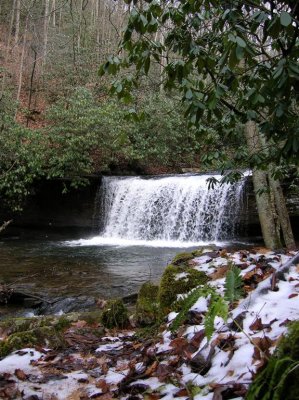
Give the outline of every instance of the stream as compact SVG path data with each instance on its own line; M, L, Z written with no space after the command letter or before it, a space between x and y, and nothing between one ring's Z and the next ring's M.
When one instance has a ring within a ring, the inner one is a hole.
M0 246L1 283L14 284L17 288L47 299L51 299L84 296L108 299L106 298L123 297L136 293L144 282L149 280L158 282L165 267L177 253L184 251L190 251L201 246L184 247L180 246L165 247L160 242L160 247L147 246L134 244L128 245L114 245L94 244L95 239L90 238L89 245L82 245L82 240L77 240L81 235L60 234L51 232L27 230L20 235L0 239ZM224 247L248 247L249 242L221 242L217 244ZM9 314L21 311L19 307L12 308L7 306L0 308L0 314Z
M67 311L72 310L64 299L84 297L78 308L84 308L91 303L90 299L125 297L138 292L141 285L148 280L158 282L165 267L177 253L209 246L244 248L250 245L247 240L240 239L238 221L239 213L242 208L244 180L232 185L227 184L208 189L207 179L213 175L176 175L159 177L104 177L98 198L99 211L97 236L91 236L84 232L54 230L51 226L42 231L27 229L15 231L10 227L0 241L0 282L17 287L19 291L43 298L50 302L59 300L57 307L50 310L44 308L41 313ZM0 313L13 312L4 307Z

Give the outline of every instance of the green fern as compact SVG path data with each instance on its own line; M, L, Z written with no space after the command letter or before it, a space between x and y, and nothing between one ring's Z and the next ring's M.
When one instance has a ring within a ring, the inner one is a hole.
M190 309L200 297L206 297L210 296L210 300L208 310L205 317L204 328L205 326L205 333L209 341L214 331L214 321L216 316L222 317L225 320L227 320L228 314L228 305L224 298L220 295L216 293L215 289L209 286L203 286L205 287L198 288L192 291L183 301L181 305L181 310L172 323L170 328L171 332L175 332L182 324L186 318L187 314Z
M225 299L231 303L241 298L243 294L243 283L240 271L241 270L237 267L232 263L231 262L229 271L227 273L225 283Z
M246 400L279 400L297 398L293 391L290 398L290 394L288 388L298 378L298 374L299 362L295 361L288 357L279 360L274 358L270 359L266 369L262 371L251 385L247 394Z
M226 322L228 315L228 305L224 298L218 294L215 291L211 293L210 304L207 312L205 318L204 327L205 325L205 333L208 339L209 340L210 340L214 331L214 321L216 317L217 316L222 317Z
M214 291L214 289L210 287L206 286L198 288L197 288L190 293L188 295L182 302L181 305L181 310L174 320L173 320L172 324L170 328L171 332L174 332L179 328L186 318L187 314L190 309L200 297L206 297Z

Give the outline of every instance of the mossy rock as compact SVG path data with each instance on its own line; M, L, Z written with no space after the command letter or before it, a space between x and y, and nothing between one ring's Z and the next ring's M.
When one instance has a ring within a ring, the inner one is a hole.
M246 398L246 400L292 400L299 399L299 387L298 383L299 379L299 320L290 325L289 331L285 338L282 340L274 354L270 359L266 367L262 372L258 374L256 378L249 388Z
M79 320L79 314L68 314L60 316L52 316L34 317L26 318L28 317L11 318L7 320L0 322L0 333L10 335L15 333L27 331L35 329L41 327L53 327L57 330L62 330L70 326L72 322Z
M190 260L194 258L194 254L193 256L192 252L183 252L178 254L173 258L172 263L174 265L179 265L185 263L186 263Z
M117 299L113 300L109 300L107 304L102 313L101 320L101 322L104 326L105 327L109 329L114 328L121 328L125 327L128 323L129 322L127 309L121 299Z
M158 321L159 317L159 313L158 294L159 287L151 282L145 282L141 287L138 295L136 307L136 317L137 323L141 326L145 326L154 324Z
M3 357L7 355L11 352L26 347L30 347L38 345L54 348L60 348L65 345L63 336L63 332L74 322L81 320L84 320L88 323L99 323L101 314L100 312L96 311L95 312L81 313L72 313L59 316L51 316L24 318L12 318L0 322L0 332L6 336L6 340L0 341L0 356ZM99 331L99 335L103 335L103 331Z
M162 313L166 313L170 310L173 303L177 301L177 295L182 294L188 293L192 289L200 285L204 285L209 279L204 272L198 271L192 268L187 268L183 265L177 265L170 264L166 268L162 276L159 288L158 297L159 302ZM184 276L180 277L179 274L184 272Z
M37 345L50 347L53 348L59 348L64 346L64 342L63 335L55 329L45 326L21 332L17 332L12 334L5 340L0 343L0 356L4 357L11 352L15 350L21 349L25 347L33 347Z
M195 250L191 252L185 252L177 254L173 259L172 262L173 265L187 264L188 262L189 261L201 255L202 255L202 250Z
M199 256L203 255L203 250L201 249L196 250L192 251L193 258L196 257L201 257Z

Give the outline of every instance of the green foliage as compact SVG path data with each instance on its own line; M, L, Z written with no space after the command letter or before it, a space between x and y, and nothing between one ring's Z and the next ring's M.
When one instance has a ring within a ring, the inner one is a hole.
M121 299L117 299L113 300L109 300L103 312L101 318L101 322L104 326L105 327L109 329L114 328L124 328L128 323L128 316L127 309Z
M19 209L24 198L29 193L30 187L33 181L42 175L42 171L44 160L45 141L40 131L32 131L16 123L14 117L17 109L17 105L12 100L8 93L5 92L0 102L0 195L3 203L10 208L15 210Z
M141 326L146 325L146 326L154 324L158 321L159 317L158 291L159 287L150 282L145 282L141 287L139 291L137 300L136 309L136 315L137 321Z
M105 168L109 162L113 160L115 152L121 148L124 154L127 143L126 126L124 118L124 113L113 101L99 104L89 90L84 88L77 88L69 98L62 98L49 110L48 117L52 124L49 130L48 135L51 147L55 147L55 154L51 153L49 160L49 167L51 176L61 176L62 172L64 176L80 179L85 175L94 171L93 160L92 153L99 152L98 168L101 169Z
M205 316L204 327L205 325L205 332L208 339L210 339L212 335L214 332L214 322L216 317L222 317L226 322L228 315L228 307L227 303L222 296L218 294L214 291L215 292L211 292L209 305L208 310Z
M200 387L195 385L193 381L188 381L186 384L186 388L188 392L188 396L189 395L191 400L193 400L197 395L201 394L203 389Z
M239 125L254 119L264 134L274 145L257 159L247 159L253 165L266 165L270 160L279 163L284 159L294 163L298 163L299 142L298 105L299 71L298 65L299 49L299 32L298 11L292 2L285 2L285 9L281 10L281 2L272 2L270 7L266 7L260 2L252 2L246 5L241 1L226 2L224 7L223 1L160 1L150 0L140 6L138 2L127 1L132 4L131 12L120 47L124 56L111 57L101 68L101 74L106 72L116 75L122 70L131 67L135 67L135 76L125 77L114 84L119 97L129 96L141 76L148 75L150 68L164 59L163 78L165 88L178 90L186 107L186 113L191 125L197 126L199 134L205 135L205 126L212 126L227 140L228 136L233 140L242 137ZM147 38L163 30L163 43ZM243 144L241 139L235 155L241 160ZM213 150L212 157L221 156L221 152ZM262 37L257 41L255 32L262 32Z
M227 303L222 296L217 293L213 287L207 286L202 286L204 287L199 287L191 291L184 300L180 302L181 310L172 323L170 329L173 333L179 328L186 318L187 314L191 307L195 304L197 300L201 297L209 298L209 303L208 310L205 316L204 324L205 330L205 334L209 340L214 332L214 321L217 316L227 320L228 314L228 307Z
M175 265L169 264L166 268L163 274L160 282L159 291L158 297L160 306L162 313L168 312L171 307L177 300L177 295L188 293L192 289L200 285L204 285L209 279L205 273L201 272L189 267L189 268L183 264L179 265ZM179 276L180 273L184 273L182 277Z
M291 400L299 398L299 391L298 387L299 371L299 320L290 325L289 332L282 341L269 361L265 369L260 373L257 376L249 388L246 398L246 400Z
M225 299L231 303L241 298L243 293L243 283L240 270L237 266L231 263L230 265L230 269L228 271L226 275L225 286Z
M0 189L1 197L11 209L21 209L24 198L30 193L33 182L42 178L67 178L73 188L87 183L86 175L107 170L111 164L138 162L144 165L155 165L176 167L194 162L198 148L194 130L188 129L178 102L162 95L151 95L139 101L137 106L144 110L142 119L131 117L137 114L133 109L109 99L99 102L88 88L78 87L67 96L59 98L49 109L47 115L49 126L39 130L28 129L15 121L14 116L18 107L6 94L0 103Z
M130 110L136 112L131 115L142 115L133 121L128 130L128 134L132 147L131 158L138 160L142 163L158 163L163 166L176 167L193 164L200 149L200 145L194 128L188 126L187 122L184 117L182 106L177 98L173 96L166 96L162 94L150 94L145 97L140 99L137 108Z
M190 292L187 296L180 304L181 309L179 313L173 321L170 328L171 331L174 332L179 328L186 318L187 314L190 309L200 297L207 297L212 294L211 293L216 291L214 289L208 286L207 286L196 288Z

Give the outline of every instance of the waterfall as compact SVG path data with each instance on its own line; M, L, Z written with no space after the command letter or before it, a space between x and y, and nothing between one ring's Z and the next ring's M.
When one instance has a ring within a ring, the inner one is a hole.
M115 242L124 240L137 241L161 241L181 243L214 242L233 239L236 233L236 227L242 201L242 191L244 184L244 179L234 184L217 185L212 189L208 189L207 179L213 175L179 175L177 176L153 177L149 178L137 177L104 177L102 185L102 212L103 216L101 238L107 241L112 238ZM215 179L221 176L214 175Z

